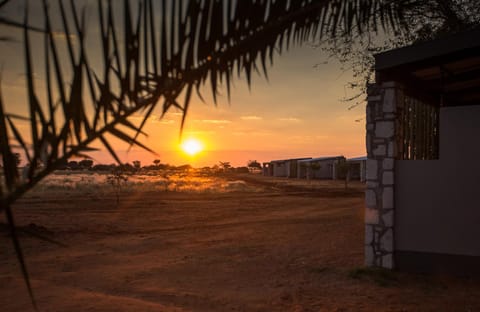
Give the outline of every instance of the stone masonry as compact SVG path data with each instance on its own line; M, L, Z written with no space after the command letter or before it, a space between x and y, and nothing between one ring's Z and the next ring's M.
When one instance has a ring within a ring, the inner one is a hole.
M399 152L399 141L400 125L397 118L401 112L404 94L402 87L394 82L384 82L383 84L370 86L368 92L368 102L366 110L366 121L367 169L366 177L367 181L365 219L365 265L370 266L394 269L394 208L395 160Z

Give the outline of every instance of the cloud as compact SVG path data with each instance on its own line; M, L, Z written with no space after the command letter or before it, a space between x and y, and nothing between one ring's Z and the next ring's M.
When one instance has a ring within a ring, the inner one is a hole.
M253 134L257 137L261 137L270 136L273 134L269 132L256 132Z
M249 130L243 131L239 130L241 131L235 131L231 133L231 135L236 136L249 136L262 137L271 136L272 134L271 132L265 131L257 131Z
M170 125L175 123L175 120L169 119L163 119L157 118L153 120L155 121L153 122L163 124Z
M251 115L249 116L241 116L240 119L245 120L254 120L252 121L259 120L263 120L263 118L259 116Z
M185 136L191 135L195 136L193 135L209 135L216 134L216 131L209 130L207 131L188 131L184 132Z
M167 112L166 115L177 116L183 116L183 113L181 112Z
M290 118L281 118L277 119L280 121L289 122L301 122L301 119L292 117L288 117Z
M172 119L162 118L158 116L150 116L147 121L147 123L171 125L175 123L175 120ZM140 114L135 114L128 118L132 121L137 122L141 122L144 120L144 116Z
M224 120L208 119L204 119L202 120L195 120L195 122L198 122L212 124L228 124L232 122L229 120Z
M294 135L288 137L288 140L290 140L295 143L313 143L328 140L330 137L326 135L314 135L316 136L310 135Z

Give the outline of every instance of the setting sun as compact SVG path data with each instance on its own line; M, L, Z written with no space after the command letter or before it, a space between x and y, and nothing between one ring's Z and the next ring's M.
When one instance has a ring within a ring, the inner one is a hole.
M203 146L201 142L199 140L191 138L184 141L181 145L181 149L187 154L193 156L197 154L203 150Z

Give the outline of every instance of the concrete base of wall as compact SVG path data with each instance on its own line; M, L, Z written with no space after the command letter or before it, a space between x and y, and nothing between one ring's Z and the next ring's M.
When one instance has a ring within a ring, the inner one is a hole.
M470 256L460 255L444 254L395 250L394 255L396 268L400 271L419 273L448 274L460 276L475 276L480 277L480 256Z

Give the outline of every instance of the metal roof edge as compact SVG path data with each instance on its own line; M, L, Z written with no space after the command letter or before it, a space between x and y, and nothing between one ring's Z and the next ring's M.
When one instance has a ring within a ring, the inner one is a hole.
M320 157L303 160L298 161L300 162L315 161L328 160L344 158L343 154L338 156L334 156Z
M298 160L304 160L313 159L310 157L306 157L304 158L292 158L286 159L274 160L269 161L271 162L282 162Z
M434 57L450 54L464 50L471 49L480 48L480 27L472 30L457 33L429 41L418 43L408 46L390 50L383 52L374 55L375 59L375 70L381 70L407 64L417 62Z
M367 160L368 157L366 156L361 156L359 157L347 158L347 161L360 161Z

